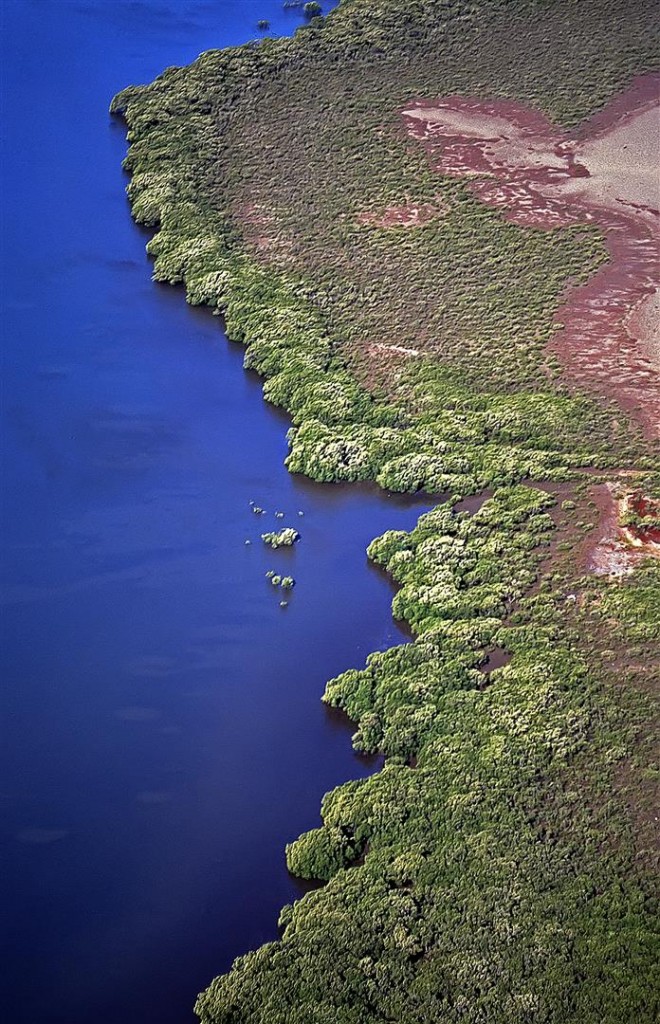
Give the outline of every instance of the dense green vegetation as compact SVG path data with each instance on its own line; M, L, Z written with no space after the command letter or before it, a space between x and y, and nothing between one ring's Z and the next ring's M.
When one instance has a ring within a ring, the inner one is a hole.
M282 939L240 959L200 997L197 1012L205 1024L436 1024L442 1022L607 1024L655 1020L652 800L654 700L660 654L660 571L650 562L617 583L583 574L582 540L594 530L589 486L596 471L640 470L639 486L660 495L657 454L617 412L567 388L545 350L565 287L587 278L607 256L594 228L521 229L479 203L461 183L438 176L402 131L398 112L413 98L454 93L515 98L539 107L563 126L577 125L654 62L658 51L653 5L645 0L346 0L324 19L312 18L295 36L204 55L189 68L168 70L149 87L126 89L112 105L129 123L129 192L135 218L158 230L149 244L156 280L185 284L188 302L208 304L224 316L229 338L245 345L245 366L265 377L264 396L291 414L289 468L323 481L372 479L394 491L426 490L445 498L408 534L391 531L373 542L368 553L398 584L393 613L413 629L414 642L377 654L329 683L324 700L356 721L355 748L386 755L382 771L325 795L321 825L286 849L291 872L328 883L281 912ZM401 203L429 203L443 214L412 230L377 226L384 209ZM488 489L488 497L474 513L455 509L461 498ZM492 652L508 652L500 668L488 669ZM409 358L396 357L391 345L413 350Z
M372 545L372 554L404 584L396 600L416 615L416 642L371 656L364 671L349 671L328 685L326 700L360 722L355 746L387 753L385 768L373 778L344 785L323 799L323 827L303 836L287 849L288 866L299 876L329 880L327 886L282 912L283 939L243 958L199 999L202 1020L290 1022L341 1021L608 1021L655 1019L653 902L638 862L649 850L637 846L618 791L622 774L637 775L636 790L652 772L652 737L639 741L640 725L651 715L650 696L631 688L623 700L590 668L580 636L586 629L593 638L615 615L622 635L608 638L617 645L635 638L635 658L656 667L660 653L660 572L654 563L616 589L586 577L577 583L584 605L575 607L573 573L560 568L533 597L519 599L552 535L551 496L528 487L500 490L472 517L443 506L424 517L412 534L387 534ZM494 644L513 654L509 664L486 677L478 668Z

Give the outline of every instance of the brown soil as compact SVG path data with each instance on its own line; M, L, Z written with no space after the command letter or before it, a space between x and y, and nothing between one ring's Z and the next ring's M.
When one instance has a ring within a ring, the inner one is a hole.
M357 218L358 223L368 226L384 228L407 227L418 227L444 216L448 212L445 204L439 201L434 204L429 203L415 204L409 203L391 206L379 213L371 212L360 213Z
M359 375L360 382L374 394L381 389L385 392L391 391L392 387L398 382L409 360L419 357L421 353L418 349L380 342L371 342L366 344L365 350L368 358L362 360L359 366L355 368Z
M278 226L275 218L271 212L254 202L245 202L236 204L236 223L240 225L244 240L249 250L259 257L262 262L271 259L280 262L288 262L291 258L292 246L290 241Z
M617 497L617 488L615 484L609 482L594 485L589 492L599 512L599 520L596 530L587 538L580 553L580 561L586 570L601 575L620 576L629 574L644 557L660 557L660 530L654 527L623 526L621 521L627 512L634 512L640 516L657 516L660 512L660 502L648 498L637 491Z
M660 177L658 170L660 130L660 75L647 75L637 80L630 89L571 135L551 124L541 113L508 101L483 101L453 96L434 101L417 101L402 113L409 134L424 144L434 168L445 175L470 178L470 187L483 202L502 209L505 216L518 224L544 229L578 223L596 224L604 230L610 259L586 284L570 288L556 318L559 329L549 349L560 360L567 380L607 398L612 397L641 424L648 436L660 436L660 366L656 336L660 261Z

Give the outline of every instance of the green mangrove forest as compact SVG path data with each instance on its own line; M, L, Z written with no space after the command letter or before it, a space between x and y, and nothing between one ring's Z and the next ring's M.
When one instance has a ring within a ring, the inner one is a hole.
M657 5L646 0L344 0L326 18L314 13L290 39L262 38L245 46L204 53L190 67L168 69L150 86L125 88L111 106L128 124L129 196L135 220L156 230L148 245L155 281L184 284L189 303L207 305L224 318L228 338L245 346L245 367L263 376L265 399L290 415L288 468L318 481L372 481L393 492L425 491L438 501L410 533L393 531L373 540L368 555L397 585L392 614L411 628L412 642L380 652L329 682L323 700L355 721L355 750L385 755L382 770L324 795L321 826L292 841L285 853L292 874L323 883L280 912L280 939L239 958L199 996L195 1012L205 1024L650 1024L658 1018L657 696L660 679L660 559L639 549L628 571L615 576L589 571L589 553L600 541L603 495L623 496L632 485L651 500L660 497L660 451L620 407L571 382L548 347L558 328L555 315L567 290L587 281L609 258L603 232L591 223L544 229L519 226L479 200L464 181L440 174L402 126L401 111L415 99L457 95L523 102L571 131L659 63ZM412 228L386 225L384 213L405 203L443 212ZM294 544L296 531L263 534L266 545Z

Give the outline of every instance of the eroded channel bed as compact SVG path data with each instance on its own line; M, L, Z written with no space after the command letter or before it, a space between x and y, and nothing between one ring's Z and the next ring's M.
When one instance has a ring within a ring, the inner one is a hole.
M413 629L415 642L377 654L328 683L324 700L356 721L355 747L386 755L383 770L325 795L320 826L286 848L291 872L327 883L281 912L281 940L241 958L199 998L197 1012L206 1024L309 1024L313 1022L649 1022L654 1018L653 903L657 858L653 757L660 645L658 532L657 360L650 335L657 268L657 203L648 192L651 126L657 102L657 16L647 2L460 3L349 0L286 40L205 54L187 69L171 69L149 87L126 89L113 103L129 124L130 196L137 221L159 228L150 246L156 280L185 281L189 302L210 304L224 314L229 337L246 345L245 365L263 375L265 397L292 415L288 468L325 482L374 479L385 488L446 496L410 533L390 532L373 541L368 553L399 585L392 610Z

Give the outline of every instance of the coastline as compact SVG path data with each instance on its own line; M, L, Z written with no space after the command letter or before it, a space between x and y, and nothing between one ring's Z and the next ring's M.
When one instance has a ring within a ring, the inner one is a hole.
M412 422L403 403L386 401L357 382L310 298L308 282L269 267L268 273L225 226L213 237L188 206L179 211L166 172L141 171L138 157L129 153L127 165L134 175L130 193L135 219L159 229L149 246L156 279L185 282L188 300L224 311L229 337L246 344L245 365L265 377L264 396L292 414L288 467L320 481L375 480L382 487L414 491L431 486L449 496L408 534L388 532L370 545L369 556L400 586L393 603L395 616L410 623L416 641L370 657L365 670L350 670L328 683L325 700L357 722L356 750L386 755L385 767L362 783L348 783L323 799L322 825L286 848L289 868L301 877L328 882L281 913L282 940L238 961L230 974L214 982L197 1004L202 1021L214 1021L239 999L245 1020L261 1020L292 985L302 1008L313 998L331 999L323 978L293 980L307 960L315 915L333 917L333 906L353 906L364 934L355 940L364 958L371 943L383 957L400 957L409 980L422 956L426 908L406 894L420 884L429 902L429 872L454 879L466 853L449 835L453 829L469 834L476 814L499 853L497 866L481 853L467 871L476 892L493 868L497 883L482 906L466 904L484 929L496 912L490 900L503 899L510 926L518 917L504 853L514 833L525 879L538 870L548 888L525 890L526 912L537 928L540 914L559 914L552 888L561 885L566 912L592 957L598 957L594 924L599 914L615 914L613 893L623 876L590 860L592 836L600 830L626 832L623 816L608 821L605 805L581 806L573 828L584 871L601 871L602 896L591 904L561 871L562 841L553 849L540 848L529 818L531 804L557 801L568 777L582 771L602 799L607 784L593 770L607 762L607 731L616 719L595 668L580 649L579 634L586 627L599 636L603 611L613 603L597 580L579 576L560 545L573 546L589 513L588 482L579 482L577 469L639 468L654 488L653 455L633 432L628 441L616 422L617 446L609 446L610 409L596 425L596 441L580 447L569 438L555 450L461 435L452 419L438 458L438 436ZM537 396L576 420L574 437L597 416L594 406L577 398L553 397ZM646 926L642 910L626 955L639 958L629 980L637 986L647 963ZM388 930L406 921L397 951L384 949L365 906L374 899ZM129 89L113 102L113 112L127 114L132 136L139 135L141 92ZM631 906L640 907L634 842L626 840L622 852ZM487 686L477 676L485 655L494 648L508 651L512 659L490 672ZM526 483L574 484L572 496L562 502ZM489 488L493 493L475 513L455 514L453 506ZM260 1007L254 1002L262 966L275 979L273 993ZM446 845L439 856L426 849L428 820ZM444 932L435 938L449 960L459 953ZM200 57L199 72L221 66L222 55ZM653 587L654 566L647 565L635 585ZM523 946L540 972L541 946ZM488 785L509 795L505 807L485 791ZM564 985L575 985L580 966L570 963ZM468 949L472 940L455 924L459 941ZM575 266L585 277L594 272L593 262ZM598 1000L608 998L608 983L600 981ZM561 928L551 947L560 958ZM500 1000L503 992L496 979L490 991ZM374 998L366 968L363 988ZM635 1004L643 1019L645 992ZM459 971L458 990L469 982Z

